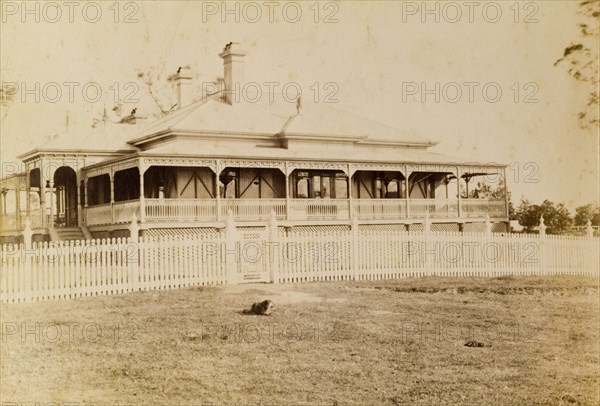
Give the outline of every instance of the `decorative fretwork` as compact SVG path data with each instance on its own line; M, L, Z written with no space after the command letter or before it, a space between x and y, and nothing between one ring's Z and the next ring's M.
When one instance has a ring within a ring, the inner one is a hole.
M466 176L474 174L481 174L498 175L502 175L503 169L502 167L474 166L469 166L461 165L461 173Z
M106 166L104 167L100 167L89 170L84 171L84 179L88 179L94 177L106 174L110 176L111 174L111 168L110 166Z
M348 175L349 169L347 164L330 162L287 162L287 175L289 176L294 170L299 169L304 169L309 170L313 169L320 170L336 170L341 171Z
M136 167L138 167L139 163L139 159L133 159L121 162L112 165L113 171L113 173L124 170Z
M210 168L213 172L217 173L217 161L208 159L199 158L159 157L143 157L142 160L142 164L144 171L151 166L175 166L198 167L206 167Z
M396 172L400 172L404 174L405 169L404 165L398 164L391 164L369 163L357 163L351 165L350 172L350 176L351 176L358 171L381 171Z
M219 172L228 167L245 168L269 168L278 169L285 174L285 162L277 161L271 161L239 160L219 160Z
M414 172L421 172L444 173L451 173L456 174L456 170L457 168L456 164L429 164L423 163L425 164L406 164L406 174L403 174L406 176Z

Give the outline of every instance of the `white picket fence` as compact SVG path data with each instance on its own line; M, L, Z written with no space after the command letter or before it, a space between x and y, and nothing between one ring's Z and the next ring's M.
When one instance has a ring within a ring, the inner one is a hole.
M325 227L282 232L273 217L269 226L254 239L242 239L240 229L231 222L219 233L169 236L159 238L107 239L70 242L5 245L1 246L0 302L9 303L73 298L157 289L169 289L189 286L231 284L246 280L243 275L250 275L249 280L279 283L298 283L316 281L375 280L435 275L440 276L552 275L557 274L597 275L599 267L600 239L590 237L487 233L410 232L380 229L376 231L362 228L357 223L348 228Z
M396 278L428 276L472 276L493 277L505 275L553 275L560 274L583 275L597 275L599 271L600 243L599 238L521 234L498 234L446 232L412 233L382 230L372 231L358 231L355 237L350 230L333 232L328 235L318 231L283 237L281 246L283 253L278 256L279 282L286 283L338 280L376 280Z

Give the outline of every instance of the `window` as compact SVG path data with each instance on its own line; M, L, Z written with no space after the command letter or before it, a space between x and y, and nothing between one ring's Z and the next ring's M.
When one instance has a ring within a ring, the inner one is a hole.
M309 187L308 180L307 178L303 178L297 181L297 197L300 198L308 198L309 196Z
M322 180L321 194L322 198L331 198L331 188L330 184L331 182L331 178L329 177L323 177Z
M348 198L348 181L347 176L343 173L337 173L334 171L299 171L294 174L295 183L294 198L313 198L320 199L343 198Z
M348 198L348 185L347 178L336 178L335 183L335 197L339 199L344 199Z
M317 175L318 176L313 176L313 198L320 198L321 196L321 177Z
M382 180L379 178L378 177L375 181L375 198L384 198L386 194L385 190L385 186L383 184Z
M229 170L226 172L221 174L219 178L219 193L221 198L229 199L230 198L232 199L237 197L237 190L238 176L237 171L233 170Z
M60 216L64 216L65 214L65 206L66 190L64 186L58 186L56 189L56 194L58 195L57 204L57 212Z
M399 198L399 193L398 180L394 179L388 183L387 189L386 198Z
M233 178L226 184L225 189L225 193L224 198L236 198L236 180L237 179Z

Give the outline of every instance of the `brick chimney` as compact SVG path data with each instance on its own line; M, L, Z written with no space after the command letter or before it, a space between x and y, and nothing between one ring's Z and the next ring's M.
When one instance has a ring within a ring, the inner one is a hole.
M229 104L233 104L234 100L239 99L239 94L245 83L244 80L244 57L246 53L241 44L236 42L230 42L225 46L223 50L219 55L223 60L224 72L224 86L223 99ZM236 98L236 92L238 93Z
M175 82L177 99L177 109L185 107L193 102L191 91L191 82L193 78L189 67L179 67L177 73L171 77L174 82Z

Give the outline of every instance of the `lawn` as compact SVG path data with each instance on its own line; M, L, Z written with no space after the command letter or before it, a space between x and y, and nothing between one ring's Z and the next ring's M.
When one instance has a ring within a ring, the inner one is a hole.
M553 277L453 278L434 277L366 282L329 282L292 285L244 285L179 289L26 304L13 304L1 306L2 334L0 384L3 405L23 403L97 405L230 405L260 404L319 405L372 404L395 405L597 405L599 400L599 292L597 279L587 277L559 276ZM276 305L272 316L247 316L240 311L262 298L271 298Z

